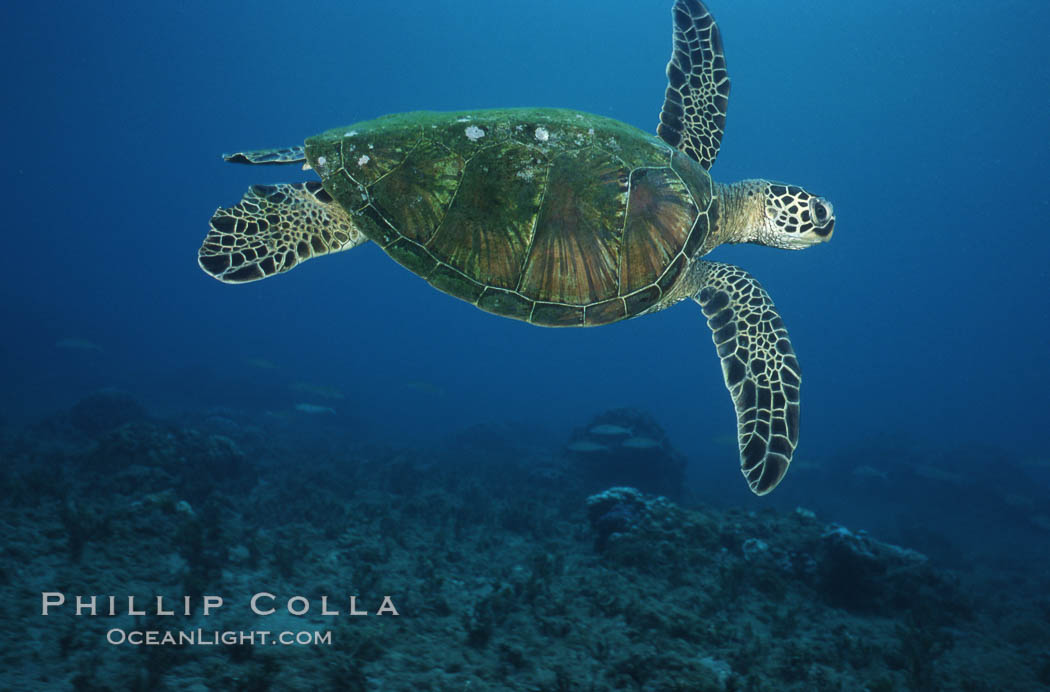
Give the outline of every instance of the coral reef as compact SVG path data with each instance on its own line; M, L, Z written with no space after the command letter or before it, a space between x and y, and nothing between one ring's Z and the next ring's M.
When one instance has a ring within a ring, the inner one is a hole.
M977 690L1034 689L1050 680L1050 603L1045 567L985 576L946 569L935 560L803 510L754 512L683 506L662 496L619 484L584 496L555 475L572 472L511 425L467 431L426 449L366 447L341 438L304 442L274 434L265 447L235 411L205 424L214 414L178 421L126 421L86 437L82 429L34 428L1 438L0 591L5 638L0 653L4 689L21 690L571 690ZM330 643L315 645L139 646L106 644L107 632L115 628L143 630L330 633ZM147 615L79 616L68 606L41 617L41 592L130 596L147 605ZM151 600L160 595L170 604L191 598L191 615L158 616ZM275 611L262 616L249 609L250 598L263 591ZM199 606L207 595L222 595L226 605L209 616ZM377 615L386 595L399 613ZM619 418L585 425L625 426ZM310 610L293 614L298 596Z
M684 457L672 447L665 432L649 414L633 409L614 409L598 415L586 425L573 431L565 450L571 462L570 467L581 481L586 492L592 492L613 486L630 486L651 494L664 495L676 501L682 498L686 463Z
M148 417L145 408L129 394L116 390L103 390L86 397L73 406L68 414L69 422L86 435L98 435L128 422L144 420Z

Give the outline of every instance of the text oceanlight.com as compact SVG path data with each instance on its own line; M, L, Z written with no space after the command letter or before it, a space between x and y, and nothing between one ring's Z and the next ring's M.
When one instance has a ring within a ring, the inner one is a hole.
M202 629L178 631L164 630L128 630L114 628L106 632L106 642L115 646L127 645L136 646L297 646L332 646L332 632L325 630L318 631L304 630L296 632L271 632L264 630L237 631L231 630L208 630Z
M107 631L105 640L111 645L180 646L262 646L271 645L294 646L331 646L332 634L329 630L315 631L304 630L296 632L288 631L275 632L265 631L222 631L198 629L181 631L159 630L128 630L114 628Z

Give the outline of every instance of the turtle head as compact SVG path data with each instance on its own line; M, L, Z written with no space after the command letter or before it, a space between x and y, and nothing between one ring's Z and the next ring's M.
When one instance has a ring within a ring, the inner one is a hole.
M763 181L764 212L763 227L759 232L758 242L770 246L786 249L803 249L812 245L830 240L836 224L833 205L825 198L814 195L799 187L780 183Z

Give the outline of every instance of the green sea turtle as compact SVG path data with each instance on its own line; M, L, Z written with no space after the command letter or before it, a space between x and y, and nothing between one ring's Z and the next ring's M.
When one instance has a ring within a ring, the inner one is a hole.
M302 164L319 175L322 181L251 187L238 205L217 210L199 253L199 264L209 275L228 283L250 282L284 272L309 258L353 248L369 240L433 286L489 312L543 326L596 326L651 313L692 297L707 319L737 413L741 469L753 493L768 494L785 475L798 440L800 370L785 327L766 291L747 272L735 266L699 259L720 244L748 242L796 250L831 239L835 219L831 203L798 187L759 179L719 185L708 176L723 135L730 86L718 27L699 0L678 0L673 7L673 53L665 72L669 80L656 137L608 118L568 110L531 108L450 113L418 112L387 116L311 136L302 146L229 154L224 160L248 164Z

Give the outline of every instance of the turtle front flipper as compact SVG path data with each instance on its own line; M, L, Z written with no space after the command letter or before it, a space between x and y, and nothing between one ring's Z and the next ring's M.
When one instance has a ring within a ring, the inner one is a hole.
M673 8L673 53L666 69L669 82L657 132L664 141L680 150L709 170L717 157L725 126L730 86L719 28L706 8L699 0L677 0Z
M782 320L768 294L750 274L733 265L698 260L696 268L699 289L693 298L701 307L707 319L722 366L726 385L732 396L737 415L741 469L752 491L761 496L775 488L786 472L798 441L800 368Z
M302 145L290 147L223 154L224 161L231 163L258 165L280 165L306 162L305 149Z
M274 185L253 185L236 206L217 209L210 222L210 230L199 251L199 264L206 273L225 283L240 283L258 280L287 271L303 261L321 255L351 249L367 240L344 209L330 197L319 182Z

